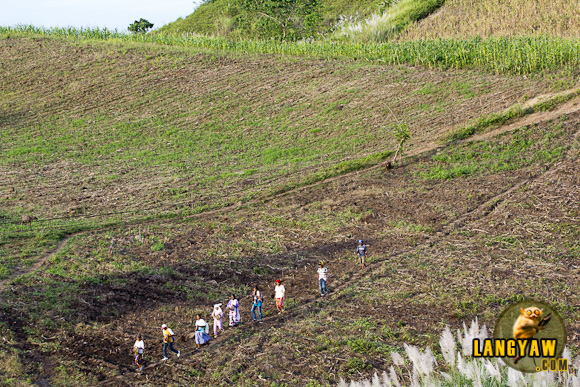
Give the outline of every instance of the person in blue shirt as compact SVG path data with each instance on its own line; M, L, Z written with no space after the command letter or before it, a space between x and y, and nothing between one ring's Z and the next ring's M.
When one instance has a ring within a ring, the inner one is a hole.
M258 310L259 322L262 322L262 314L261 310L263 299L262 293L260 291L257 284L256 286L255 284L254 289L252 296L253 298L253 304L251 310L252 317L254 322L258 321L256 317L256 312L255 314L256 309Z
M365 263L366 257L368 254L367 246L365 245L363 240L359 240L359 243L355 252L358 256L359 257L359 261L362 265L361 269L365 269Z

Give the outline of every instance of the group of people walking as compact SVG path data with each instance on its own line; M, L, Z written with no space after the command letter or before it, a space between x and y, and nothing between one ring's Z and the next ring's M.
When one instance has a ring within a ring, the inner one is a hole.
M195 327L195 341L198 349L203 345L209 342L210 338L209 333L209 324L197 313ZM180 351L174 348L175 334L165 323L161 327L163 335L163 358L160 360L164 361L168 359L168 349L180 357ZM234 327L241 324L240 304L234 293L231 295L226 307L229 319L229 326ZM252 295L252 301L251 314L254 322L262 323L262 315L263 295L258 286L255 284ZM213 319L213 327L214 339L224 332L224 311L221 309L222 303L214 304L211 316ZM321 297L326 297L329 293L327 286L328 278L328 271L322 260L317 271L317 280ZM279 315L284 312L285 295L286 290L280 279L277 279L274 290L274 296ZM133 350L135 357L135 363L139 370L143 370L143 355L145 347L142 335L137 335ZM356 251L364 270L365 264L365 258L367 254L367 247L360 239Z
M195 331L194 335L197 348L209 342L210 338L209 333L209 325L198 313L196 316ZM181 354L180 351L174 348L175 334L166 324L162 324L163 342L162 348L163 352L163 356L162 361L168 360L168 350L174 352L178 358ZM241 324L240 304L234 293L232 294L226 307L229 320L229 326L234 327ZM254 321L262 323L262 313L263 295L256 284L252 294L252 304L251 313ZM212 314L214 339L224 332L224 312L221 307L222 303L214 304ZM141 371L144 367L143 362L143 355L145 347L142 336L138 334L133 349L137 370ZM285 289L280 280L276 280L275 293L276 302L278 313L282 313L285 297Z

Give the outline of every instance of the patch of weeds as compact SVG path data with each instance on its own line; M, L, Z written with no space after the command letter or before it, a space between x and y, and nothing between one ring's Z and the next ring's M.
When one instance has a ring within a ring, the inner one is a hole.
M193 377L200 377L200 378L204 376L206 374L201 370L196 368L192 368L190 371L190 376Z
M551 84L551 88L554 92L563 91L572 88L574 85L574 81L570 79L558 79L560 80L556 80Z
M432 157L432 161L437 165L415 172L416 176L423 179L444 180L481 174L487 174L520 169L536 163L550 163L555 162L562 158L566 149L565 145L556 141L565 134L561 123L541 129L525 127L515 132L509 140L501 138L493 141L479 141L455 146Z
M352 350L359 353L363 354L367 354L371 352L376 348L376 344L375 343L363 338L355 338L357 339L352 339L347 341L347 346Z
M351 357L342 367L343 371L350 374L354 374L365 370L371 368L371 365L369 364L364 360L357 357Z
M404 220L399 220L401 221L395 222L393 223L393 227L397 228L404 229L410 232L425 233L431 233L434 231L430 226L418 224L411 223Z
M61 362L61 364L55 368L53 375L52 380L56 385L66 387L75 387L83 385L92 385L96 384L98 380L95 377L87 375L81 371L75 368L74 364L70 362Z
M304 153L301 148L292 148L288 149L276 148L268 148L263 151L261 159L265 164L275 164L278 160L290 158Z
M266 267L262 267L254 266L253 269L254 273L258 275L269 275L272 273L271 269L270 269Z
M580 92L575 92L558 96L530 107L515 106L503 112L483 115L474 123L465 127L455 130L447 136L446 140L450 142L466 139L476 133L481 132L493 126L499 126L507 122L512 119L517 118L540 111L547 111L552 110L559 105L573 99L580 94Z
M326 168L321 171L311 175L305 179L298 183L284 185L273 191L271 194L279 194L290 190L300 186L312 184L333 177L342 175L351 172L359 170L375 165L393 155L393 150L384 152L373 154L360 159L350 160L340 162L335 165Z
M556 108L557 106L570 100L577 96L577 93L572 93L568 94L562 95L540 103L534 106L534 111L550 111Z
M490 127L495 125L499 126L514 118L520 117L527 114L531 114L534 110L530 108L525 109L519 106L510 109L505 112L488 114L482 116L474 123L463 128L454 131L447 136L447 141L456 141L465 139L476 133L481 132Z
M376 329L377 325L376 321L374 319L370 318L366 317L368 318L360 318L355 321L352 325L353 329L358 329L364 331L372 330Z
M0 351L0 374L9 379L14 378L18 378L22 376L24 372L24 368L19 355L13 351ZM1 382L4 378L0 378ZM9 382L7 385L11 385Z
M159 274L169 276L173 276L175 273L174 269L172 267L168 266L164 266L160 268L159 269Z
M386 325L381 329L381 332L384 338L387 339L392 339L396 338L396 334L391 327L390 327Z
M157 241L151 246L151 250L156 252L159 251L163 250L165 246L162 242Z

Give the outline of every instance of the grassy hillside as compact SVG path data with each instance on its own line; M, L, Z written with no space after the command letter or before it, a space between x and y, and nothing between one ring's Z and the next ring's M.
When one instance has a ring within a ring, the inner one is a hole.
M576 0L569 1L563 0L540 0L531 2L522 0L487 0L474 2L467 0L447 0L444 7L435 14L410 27L400 38L406 40L448 38L463 38L477 36L485 37L496 36L544 35L570 37L577 37L580 31L580 2Z
M283 59L262 59L258 62L234 56L219 56L182 50L160 50L143 46L87 46L83 44L65 43L55 52L50 40L4 39L4 63L11 78L3 83L4 133L14 140L2 145L4 167L16 168L6 182L29 181L51 189L51 195L24 204L21 199L34 192L32 187L7 195L3 208L16 218L21 213L35 213L47 218L57 218L76 213L91 215L96 212L134 211L154 208L158 211L193 211L247 200L257 195L306 181L313 175L339 163L380 154L393 148L394 140L389 132L395 121L386 106L390 107L399 119L409 123L413 134L410 145L435 140L451 129L463 127L486 111L498 112L521 99L554 88L550 82L454 72L451 77L416 69L352 65L316 62L287 62ZM77 184L99 193L89 195L82 191L70 199L65 193ZM510 97L497 104L494 95L503 87L510 87ZM37 165L51 165L50 178L35 176ZM22 46L39 51L32 63L26 55L17 52ZM102 199L105 192L114 193L115 199ZM52 194L63 199L54 202Z
M196 35L167 35L137 34L129 35L105 29L52 28L48 29L27 25L12 27L0 27L0 31L6 39L23 34L29 36L64 38L74 42L82 41L86 39L118 43L134 42L181 47L197 50L207 50L234 53L245 55L254 54L272 54L291 58L302 57L321 59L344 59L366 63L371 62L378 64L395 65L405 64L430 69L475 69L498 74L535 74L552 79L565 77L574 79L575 70L580 62L580 41L572 38L555 38L543 36L531 37L506 37L482 39L478 37L469 39L439 39L426 42L422 40L365 44L347 41L340 42L330 41L296 42L252 39L244 40ZM566 87L570 82L560 79L560 87Z
M291 33L290 40L312 36L319 39L334 39L361 42L384 42L392 39L407 40L448 38L463 39L473 37L527 36L532 35L567 37L577 37L580 29L580 5L578 1L552 1L542 0L531 3L520 0L489 0L474 2L463 0L431 0L427 1L405 0L394 2L363 1L352 2L325 0L315 13L317 22L307 26L298 21ZM281 36L279 26L264 18L259 18L243 10L238 1L214 0L203 4L192 15L160 28L159 33L179 33L190 32L235 38L268 38Z
M157 32L164 33L197 33L211 35L220 35L234 37L256 37L260 38L280 36L280 32L278 26L267 19L258 17L244 10L240 1L218 0L211 0L203 3L190 15L185 18L181 18L160 28ZM291 33L296 34L313 33L327 29L336 23L341 15L368 15L380 5L382 1L374 0L365 0L353 2L342 0L322 0L317 13L321 16L314 30L303 32L296 30Z
M443 0L429 0L425 1L409 0L399 0L389 4L376 10L369 15L363 15L362 17L344 18L336 25L330 37L332 39L369 43L389 41L396 37L410 25L421 20L434 12L446 2Z
M576 140L580 117L574 78L503 75L465 71L438 71L410 67L241 53L113 40L77 40L6 32L0 42L0 68L6 75L0 83L0 131L11 140L0 143L0 385L66 385L326 386L391 368L390 352L401 352L404 342L435 347L442 327L449 324L454 331L476 315L490 327L502 308L526 296L551 302L565 318L572 348L576 352L580 330L577 262L579 255L578 144ZM233 292L241 299L243 323L196 351L191 335L196 312L208 321L212 304L226 301ZM397 119L409 125L411 134L404 165L385 173L380 163L396 148L391 131ZM159 325L166 322L176 331L182 356L161 362ZM251 286L256 283L265 291L264 324L252 324L249 312ZM135 373L129 352L137 333L146 337L145 372ZM315 268L321 259L329 266L331 297L321 299L317 293ZM281 278L288 289L287 312L278 316L271 298L275 278ZM362 272L353 258L353 248L360 237L369 243L369 268ZM397 368L407 383L411 368L408 364ZM24 213L40 218L20 225Z
M386 1L368 0L353 2L341 0L322 0L317 8L307 17L294 20L287 39L293 40L304 38L354 38L364 41L385 41L395 36L408 25L429 15L443 4L445 0L434 0L422 1L416 0ZM269 19L244 9L240 0L213 0L202 4L190 15L160 28L157 33L168 33L172 34L193 33L234 38L278 38L282 36L280 26Z

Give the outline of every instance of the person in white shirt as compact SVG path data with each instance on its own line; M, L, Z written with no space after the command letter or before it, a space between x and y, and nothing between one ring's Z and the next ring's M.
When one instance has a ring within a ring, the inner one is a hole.
M134 343L133 351L135 355L135 363L137 366L139 371L143 370L144 367L142 362L143 358L144 346L144 342L141 335L137 335L135 345Z
M285 289L284 285L281 285L281 281L278 279L277 281L276 279L275 293L276 305L278 310L278 314L283 313L284 309L285 293Z
M197 345L198 350L199 349L201 345L205 344L210 341L209 330L209 325L203 320L199 314L198 313L195 327L196 325L195 337L195 341Z
M226 307L228 309L229 313L229 326L232 327L237 326L241 321L241 316L239 310L240 303L237 299L234 294L233 295L232 293L231 298Z
M320 266L317 271L317 275L320 293L321 293L321 297L323 297L329 293L328 289L327 288L327 283L328 279L327 268L324 267L324 262L321 261L319 264Z

